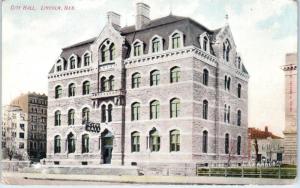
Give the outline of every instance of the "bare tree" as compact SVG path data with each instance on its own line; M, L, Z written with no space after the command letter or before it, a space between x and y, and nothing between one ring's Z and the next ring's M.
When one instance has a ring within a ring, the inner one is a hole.
M255 165L257 168L258 160L258 151L259 151L257 139L255 137L254 142L255 154L256 156L255 161Z

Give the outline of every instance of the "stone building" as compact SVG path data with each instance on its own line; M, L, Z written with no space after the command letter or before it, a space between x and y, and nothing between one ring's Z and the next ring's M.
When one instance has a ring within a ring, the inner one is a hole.
M286 55L286 63L282 68L285 74L285 128L283 132L284 134L284 146L285 150L284 152L283 163L290 164L295 164L297 163L297 159L296 155L297 151L297 123L296 125L297 119L297 53L291 53Z
M27 141L28 149L28 154L32 160L38 160L46 157L46 142L47 135L46 137L47 125L47 96L44 94L38 94L34 92L32 93L23 94L19 96L12 100L11 105L15 105L20 107L25 114L27 115L26 119L28 119L28 127L27 131L28 137Z
M247 157L248 93L248 75L241 57L237 52L234 40L228 25L215 30L211 30L190 18L171 15L153 20L150 19L150 7L142 3L137 3L136 23L132 26L121 27L119 14L112 12L108 12L108 21L100 34L96 37L64 48L49 73L48 91L49 99L48 111L47 148L47 163L59 165L99 165L103 164L122 165L135 165L142 169L185 166L193 168L197 162L204 165L218 163L226 164L230 162L242 163Z

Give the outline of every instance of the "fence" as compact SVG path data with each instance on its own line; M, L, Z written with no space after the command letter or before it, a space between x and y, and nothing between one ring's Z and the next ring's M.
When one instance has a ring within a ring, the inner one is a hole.
M268 178L289 179L293 179L296 177L296 173L297 169L295 168L283 168L279 166L277 167L243 167L245 166L237 167L206 167L198 166L197 164L196 171L196 175L199 176L216 176L233 177L237 177L258 178Z

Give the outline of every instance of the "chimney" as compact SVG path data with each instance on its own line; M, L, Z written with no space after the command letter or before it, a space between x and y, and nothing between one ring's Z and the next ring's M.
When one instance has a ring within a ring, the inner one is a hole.
M137 31L138 29L142 29L144 25L148 24L150 21L150 6L149 6L146 4L139 2L141 3L137 3L136 6L137 10L136 15L136 27Z
M107 13L108 23L116 25L119 27L121 26L120 23L120 15L114 12L110 11L108 12Z
M265 126L265 132L268 133L268 126Z

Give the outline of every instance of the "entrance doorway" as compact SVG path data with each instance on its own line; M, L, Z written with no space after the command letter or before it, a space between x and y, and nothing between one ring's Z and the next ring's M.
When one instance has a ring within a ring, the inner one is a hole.
M102 133L102 155L103 163L106 164L111 164L112 153L113 147L113 136L111 132L106 130Z

